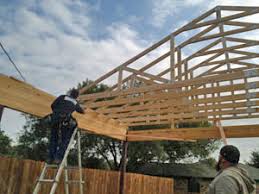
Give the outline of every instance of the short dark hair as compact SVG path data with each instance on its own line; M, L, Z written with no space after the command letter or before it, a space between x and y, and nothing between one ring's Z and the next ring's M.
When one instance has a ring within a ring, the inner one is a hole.
M70 95L69 96L75 99L79 96L79 91L77 89L73 89L70 91Z
M224 159L233 164L238 164L240 156L240 152L239 152L238 148L232 145L226 145L222 147L220 151L220 154Z

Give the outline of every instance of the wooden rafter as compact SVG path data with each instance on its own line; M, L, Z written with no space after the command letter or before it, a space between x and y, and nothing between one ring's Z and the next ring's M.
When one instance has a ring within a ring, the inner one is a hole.
M0 105L16 110L34 115L39 117L43 117L47 115L51 112L50 104L54 101L55 97L47 93L21 81L17 80L13 78L2 75L0 75ZM79 127L93 133L101 134L109 136L123 140L125 140L126 131L127 127L119 124L119 122L109 118L99 113L97 113L87 108L86 114L82 115L75 113L73 116L77 119Z

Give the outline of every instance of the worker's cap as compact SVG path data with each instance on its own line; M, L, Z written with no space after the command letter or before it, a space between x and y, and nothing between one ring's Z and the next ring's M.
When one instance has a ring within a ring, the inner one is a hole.
M225 145L225 146L221 148L220 153L220 154L223 158L229 162L234 164L238 164L240 156L240 152L239 152L238 148L232 145Z

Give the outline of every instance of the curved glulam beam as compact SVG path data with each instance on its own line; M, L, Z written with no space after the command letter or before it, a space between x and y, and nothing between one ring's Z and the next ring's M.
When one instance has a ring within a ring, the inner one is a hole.
M55 97L26 83L4 75L0 75L0 105L19 111L40 117L43 117L51 112L50 104L54 101ZM77 119L79 128L95 133L104 135L108 136L122 140L125 140L125 135L127 130L126 126L120 125L118 122L103 115L95 112L87 108L86 114L82 115L75 113L73 116Z

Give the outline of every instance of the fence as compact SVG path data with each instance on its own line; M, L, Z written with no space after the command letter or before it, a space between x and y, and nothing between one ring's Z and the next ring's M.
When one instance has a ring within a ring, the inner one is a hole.
M21 160L13 158L0 157L0 194L31 194L34 187L36 181L43 167L44 163L30 160ZM174 183L172 179L148 176L139 174L127 173L125 180L125 194L173 194L173 183ZM85 182L84 187L84 193L89 194L119 194L119 172L113 171L109 171L93 169L83 169L83 177ZM79 193L79 186L76 184L70 184L70 193L75 194ZM44 183L41 189L41 194L45 194L49 193L50 186L49 183ZM78 172L75 170L71 170L69 173L69 179L79 179ZM59 185L56 193L60 194L64 194L64 183L62 179ZM47 172L48 179L49 178L54 175L54 169Z

